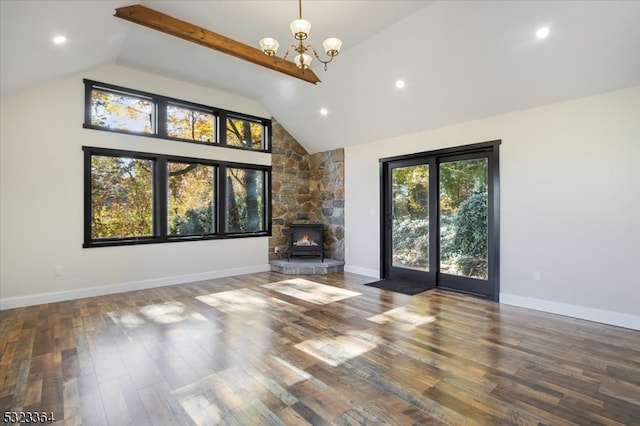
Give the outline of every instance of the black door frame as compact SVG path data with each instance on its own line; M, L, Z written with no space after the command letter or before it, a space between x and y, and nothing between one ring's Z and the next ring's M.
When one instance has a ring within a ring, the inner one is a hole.
M390 272L390 264L389 259L391 248L391 242L387 235L391 218L390 203L387 198L387 194L390 183L390 169L394 166L424 164L430 164L429 180L439 182L439 164L455 157L477 154L484 154L488 159L488 230L489 234L488 249L489 253L488 266L488 281L464 277L459 277L439 273L439 254L438 191L429 190L429 205L430 229L435 230L430 232L429 247L430 271L435 272L435 282L426 284L445 289L473 294L477 296L499 301L500 280L500 224L499 201L500 197L499 182L499 147L502 140L495 140L486 142L384 158L379 159L380 185L380 278L389 278ZM488 290L486 285L487 281L492 284Z

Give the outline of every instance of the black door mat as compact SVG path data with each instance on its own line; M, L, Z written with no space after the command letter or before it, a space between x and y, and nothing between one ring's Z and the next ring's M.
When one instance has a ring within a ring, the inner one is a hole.
M385 279L365 284L364 285L409 295L413 295L427 290L433 288L424 284L410 281L395 279Z

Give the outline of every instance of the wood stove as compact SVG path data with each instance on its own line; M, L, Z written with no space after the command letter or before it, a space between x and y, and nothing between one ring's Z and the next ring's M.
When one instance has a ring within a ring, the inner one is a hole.
M322 262L324 261L323 248L323 224L290 224L288 232L288 261L290 261L292 256L320 256Z

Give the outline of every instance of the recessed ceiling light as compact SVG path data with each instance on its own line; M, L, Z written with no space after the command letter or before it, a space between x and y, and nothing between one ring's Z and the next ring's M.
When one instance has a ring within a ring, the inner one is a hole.
M53 43L58 45L63 44L67 41L67 38L63 35L58 35L53 38Z
M396 87L400 89L404 88L405 86L405 82L402 80L397 80L395 83Z
M324 116L327 116L328 114L328 110L325 108L321 108L320 110L320 114Z
M549 34L549 27L545 26L540 28L536 31L536 36L538 39L542 39L546 38Z

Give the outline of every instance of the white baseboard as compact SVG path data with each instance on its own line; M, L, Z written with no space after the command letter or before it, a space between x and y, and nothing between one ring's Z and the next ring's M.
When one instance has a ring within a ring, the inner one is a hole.
M371 269L354 266L353 266L346 264L343 271L347 272L365 276L374 278L378 279L379 277L379 272L380 271Z
M500 303L547 312L611 325L632 329L640 330L640 316L593 308L563 303L540 299L532 298L505 293L500 293Z
M98 296L171 285L195 282L212 279L245 274L263 272L269 272L271 268L269 264L246 267L212 271L201 273L183 275L159 278L86 288L62 291L42 293L33 295L0 298L0 310L71 300L88 297Z

